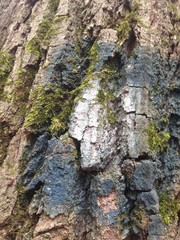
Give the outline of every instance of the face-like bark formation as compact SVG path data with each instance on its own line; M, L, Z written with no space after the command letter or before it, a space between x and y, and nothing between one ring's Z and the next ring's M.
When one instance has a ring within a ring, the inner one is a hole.
M42 240L46 239L61 240L122 240L180 240L179 224L180 220L180 172L179 149L180 134L179 130L180 116L179 78L180 72L179 62L180 50L179 40L180 2L167 0L140 1L98 0L35 0L7 1L1 0L0 6L0 124L0 240Z

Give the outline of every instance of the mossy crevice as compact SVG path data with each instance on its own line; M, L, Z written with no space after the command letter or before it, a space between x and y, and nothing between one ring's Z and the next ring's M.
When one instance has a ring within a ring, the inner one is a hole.
M106 119L110 124L114 124L116 123L116 119L115 114L113 111L111 104L112 102L115 98L114 94L114 90L109 88L107 83L106 82L106 78L107 74L106 70L108 69L104 69L103 71L102 69L103 75L101 77L102 82L101 84L101 88L98 93L97 95L97 99L98 101L102 106L105 111L105 116L103 116L103 123L106 123ZM106 72L103 72L104 71Z
M105 115L103 118L103 119L104 124L107 120L110 124L114 124L117 122L116 115L113 109L113 103L115 99L115 92L118 87L119 83L118 82L120 78L120 72L119 67L120 69L120 64L119 60L120 56L116 56L118 57L111 58L105 63L100 73L101 84L100 85L100 89L97 95L98 102L102 105L104 110L105 110Z
M83 74L83 80L76 88L71 91L71 95L76 99L76 101L80 99L81 98L81 94L83 90L84 89L91 86L90 81L98 77L100 77L100 72L96 71L96 64L98 63L99 59L99 52L100 48L98 43L96 39L88 50L87 48L87 52L86 55L82 57L81 61L83 61L87 67L84 69ZM81 42L78 42L75 53L77 54L81 52L82 44ZM77 62L77 60L74 66L74 70L76 73ZM74 59L76 59L75 57Z

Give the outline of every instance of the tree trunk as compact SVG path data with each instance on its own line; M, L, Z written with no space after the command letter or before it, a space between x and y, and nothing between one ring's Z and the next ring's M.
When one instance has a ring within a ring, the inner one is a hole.
M0 124L0 240L42 240L46 239L63 240L180 240L180 167L179 154L180 132L180 67L179 63L180 49L180 0L174 0L126 0L0 0L0 7Z

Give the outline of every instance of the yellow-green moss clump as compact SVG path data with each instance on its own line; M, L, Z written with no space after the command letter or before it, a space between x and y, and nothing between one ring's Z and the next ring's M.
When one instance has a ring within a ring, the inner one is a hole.
M54 84L47 87L38 86L31 92L30 99L30 104L31 104L29 112L25 120L25 127L30 127L32 131L36 132L40 130L46 129L47 130L51 130L51 132L56 134L60 130L64 130L67 126L67 117L68 119L70 113L69 98L68 92L62 89L58 86L58 85Z
M168 146L168 142L170 138L170 134L168 132L164 131L159 131L157 127L154 123L150 123L146 131L148 138L148 144L150 149L152 153L163 151Z
M173 220L173 219L177 218L178 211L180 210L180 199L173 199L171 198L169 193L165 193L160 196L159 213L162 217L165 223L167 224L171 224Z

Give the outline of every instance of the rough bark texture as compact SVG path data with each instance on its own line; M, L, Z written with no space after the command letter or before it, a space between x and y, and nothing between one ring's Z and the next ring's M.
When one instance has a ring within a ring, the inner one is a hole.
M0 240L42 240L46 239L61 240L122 240L180 240L180 165L179 154L180 132L180 66L179 62L180 50L180 40L180 0L138 0L8 0L0 0L0 119Z

